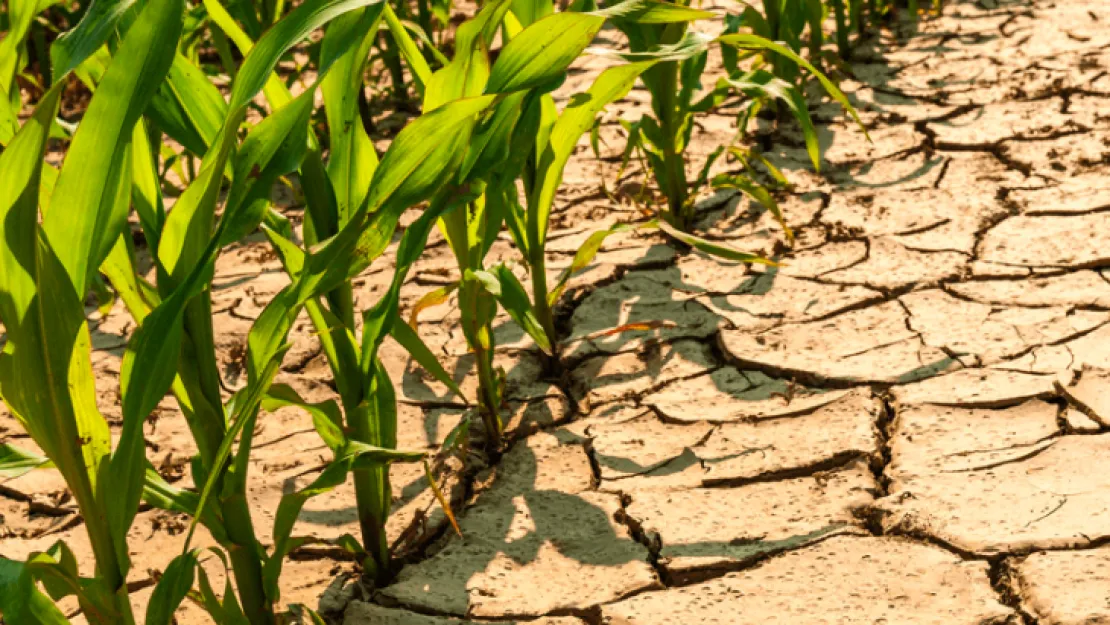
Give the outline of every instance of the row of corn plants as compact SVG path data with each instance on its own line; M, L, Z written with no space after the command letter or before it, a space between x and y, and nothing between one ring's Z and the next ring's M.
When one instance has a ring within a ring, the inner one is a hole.
M496 369L493 319L503 309L558 366L559 335L553 311L571 276L589 264L607 236L632 228L657 228L683 245L747 263L768 261L696 236L694 202L701 185L738 189L778 213L772 194L751 175L707 176L713 160L723 154L748 162L761 158L732 144L720 146L690 181L685 153L695 117L737 96L742 101L741 130L762 107L782 105L802 127L815 168L819 162L816 137L802 94L803 77L813 77L854 116L843 94L814 65L824 52L818 33L829 9L792 1L743 12L715 38L700 34L695 24L721 16L680 3L634 0L603 6L580 0L561 11L546 0L491 0L454 30L449 2L418 0L414 7L373 0L256 1L98 0L62 16L70 30L49 34L51 3L9 0L0 58L0 311L6 337L0 359L0 396L43 455L0 444L0 470L5 477L40 467L61 472L83 519L96 563L90 577L64 542L19 562L0 557L0 613L8 623L67 623L55 601L74 596L89 623L137 623L126 587L131 566L126 536L142 504L187 515L192 519L181 550L160 576L143 619L168 624L181 601L193 601L220 623L270 624L282 620L279 583L283 560L309 539L292 534L303 503L353 478L361 535L337 540L357 556L368 579L385 584L394 571L384 527L391 508L390 463L427 462L426 453L398 449L395 387L378 355L388 335L455 393L462 394L411 324L399 319L401 287L435 227L443 234L458 264L457 282L419 303L416 310L456 289L462 329L474 357L480 389L474 398L487 446L500 448L503 375ZM628 122L628 154L639 153L665 200L651 220L595 232L553 284L548 282L546 239L565 166L604 108L624 97L638 81L651 93L651 112ZM258 230L266 235L291 281L266 306L247 335L247 383L233 394L222 390L213 328L212 281L220 251ZM334 458L307 487L284 496L274 516L273 545L260 543L247 497L253 432L263 413L290 406L305 410ZM115 442L97 404L85 296L111 292L136 322L117 381L124 422ZM146 458L143 423L167 394L174 399L195 443L191 490L164 481ZM294 320L304 311L311 320L332 374L338 401L307 403L290 387L275 383ZM364 125L366 76L378 64L419 97L419 111L380 155ZM603 51L620 59L559 110L552 92L607 23L624 34L628 49ZM374 262L392 263L391 285L368 309L355 310L352 280ZM300 234L270 204L272 188L299 179L305 213ZM486 263L492 243L507 229L527 270L530 289L506 266ZM296 96L278 65L308 43L313 61ZM68 86L79 82L92 96L76 125L57 117ZM729 76L703 90L701 79L711 47L720 46ZM129 220L135 215L153 263L153 280L142 273ZM212 556L229 570L224 592L216 592L199 561ZM60 168L44 162L56 140L68 142ZM193 546L198 524L218 545L205 551ZM33 110L22 118L21 87L38 95ZM414 207L421 215L397 237L401 214ZM168 211L165 190L173 183L181 193ZM804 25L811 27L807 61L800 45ZM208 73L227 76L223 91ZM262 121L247 123L249 110L260 112ZM842 13L830 2L838 28ZM214 65L200 52L215 50Z

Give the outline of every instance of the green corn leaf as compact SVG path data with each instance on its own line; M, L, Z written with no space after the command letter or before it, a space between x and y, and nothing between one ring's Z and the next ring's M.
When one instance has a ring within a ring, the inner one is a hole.
M363 228L346 228L323 249L311 257L314 268L305 290L314 282L333 285L354 277L387 248L392 239L401 213L407 208L425 200L453 178L463 157L477 115L485 111L497 97L481 96L452 102L420 117L401 132L384 155L367 198L359 209L358 220L371 213L369 221ZM345 256L348 260L338 264L332 259ZM466 196L472 192L468 190L459 196Z
M505 45L492 68L486 88L486 93L503 93L536 87L561 74L586 49L605 21L605 17L582 13L556 13L535 22Z
M125 156L130 144L131 130L170 68L181 29L182 0L150 0L124 38L98 87L69 149L54 191L54 197L66 198L64 203L54 202L52 208L44 217L43 228L79 295L83 296L93 273L108 254L126 219L126 205L117 201L121 188L129 192L130 166L124 167Z
M283 384L272 384L263 397L261 407L269 413L285 407L293 407L301 409L308 413L312 419L314 427L328 447L337 455L344 449L348 441L346 436L343 432L342 415L337 404L332 400L315 403L306 402L291 386Z
M701 88L700 80L706 66L708 56L707 49L686 59L682 60L680 67L680 78L681 90L679 96L679 106L681 110L689 110L694 93Z
M34 453L6 443L0 443L0 478L11 479L21 476L35 469L46 468L53 466L49 458Z
M394 11L388 4L383 2L384 8L383 14L385 23L393 37L413 76L415 85L418 91L423 91L432 73L423 55Z
M417 363L447 387L454 394L465 401L465 397L461 389L420 337L415 329L398 318L391 323L390 334L410 355Z
M0 89L0 146L5 146L19 130L19 112L15 106L6 95Z
M818 58L821 53L821 49L824 40L823 23L825 15L825 8L822 0L803 0L805 19L809 28L809 42L810 54L812 58Z
M222 601L216 596L204 567L199 565L196 569L198 576L198 583L202 606L212 618L214 622L220 625L250 625L239 606L232 583L233 576L230 572L227 556L219 548L209 548L221 561L223 565L225 582Z
M145 621L145 625L169 625L174 619L174 613L191 589L195 578L195 572L198 567L197 551L191 551L175 557L166 568L152 593L148 607Z
M672 44L663 44L655 46L647 50L630 52L599 48L591 48L590 52L600 55L613 57L622 59L628 62L652 61L663 62L674 62L685 61L705 53L713 38L695 31L689 31L680 40Z
M534 252L543 249L546 238L548 221L556 192L562 181L563 172L575 146L583 134L592 127L594 118L605 106L625 96L641 73L653 66L656 61L646 61L608 68L601 73L587 92L575 96L560 115L552 128L550 138L542 154L537 170L536 183L528 203L528 248Z
M280 59L292 46L301 41L313 31L346 12L371 5L382 0L326 0L299 5L284 18L268 30L250 50L236 77L229 100L229 109L233 111L245 106L263 87ZM321 66L318 72L322 76L328 68ZM274 105L285 104L270 101Z
M211 466L224 467L230 457L236 440L248 425L253 426L265 391L270 385L279 368L282 358L290 345L282 343L265 355L254 354L254 359L248 361L249 383L235 399L233 409L229 419L229 426ZM188 551L197 523L207 512L207 506L219 476L219 471L213 471L206 478L197 503L198 512L191 520L184 544L183 553ZM258 325L257 321L252 330L253 335ZM245 475L237 475L238 479L243 480ZM243 441L248 448L250 441ZM260 361L262 357L268 357L268 360ZM259 368L254 364L262 361Z
M526 161L528 149L514 154L513 140L525 101L531 92L520 91L510 94L498 103L490 116L481 123L475 132L464 163L460 169L460 178L464 179L473 172L472 177L481 177L492 171L500 180L514 180Z
M457 30L454 59L430 77L424 99L424 111L430 111L448 101L481 94L486 85L490 73L488 49L494 35L496 25L502 21L510 6L509 0L496 0L485 5L474 18L463 23Z
M738 79L725 78L721 79L723 83L752 97L765 97L784 102L801 126L807 147L807 152L816 170L820 168L820 148L816 129L809 114L804 95L800 89L768 72L759 70L751 72Z
M594 14L619 22L624 22L636 24L664 24L689 22L704 19L712 19L718 16L714 13L674 3L650 0L626 0L615 5L594 12Z
M726 150L724 145L720 145L707 155L705 160L693 184L692 188L699 190L707 183L712 166Z
M370 181L378 164L378 157L373 144L363 126L358 106L358 97L363 85L364 72L385 3L368 6L363 12L352 12L334 21L329 27L322 42L321 53L322 61L333 66L321 85L330 138L330 155L327 170L336 198L340 224L346 223L350 215L361 203L369 189ZM353 37L361 37L358 46L344 46ZM336 54L341 47L347 47L343 54Z
M493 276L498 284L498 292L494 293L501 305L515 322L532 338L541 349L550 354L552 353L552 346L542 325L537 318L533 307L526 290L509 268L503 265L499 265L491 269L488 273ZM486 280L482 279L483 286L487 286Z
M204 72L181 54L176 54L166 80L160 86L149 107L147 113L160 129L195 155L203 155L214 142L227 112L227 104L218 90L208 79Z
M488 95L458 100L423 115L399 133L385 154L375 176L365 203L366 212L374 213L381 209L402 210L426 198L432 190L437 189L449 178L444 172L452 173L458 166L467 143L477 115L485 111L496 100L495 96Z
M123 15L135 4L135 0L92 0L77 26L59 36L50 46L50 55L54 82L61 80L66 74L75 69L107 42Z
M767 18L754 7L748 6L741 13L734 21L730 22L730 26L734 26L725 33L730 34L736 34L740 28L749 28L755 35L767 39L773 39L777 34L777 28L773 29ZM774 11L768 11L769 15L774 15Z
M708 254L729 260L773 266L777 264L758 255L738 250L729 246L710 241L682 231L663 221L658 221L644 227L656 226L670 236L692 247Z
M550 0L512 0L512 11L516 17L523 26L528 26L540 19L554 13L554 3Z
M279 599L278 581L285 556L294 548L290 536L298 515L308 499L330 491L345 482L348 474L355 469L384 467L395 462L418 462L426 456L423 452L409 452L377 447L356 441L350 441L343 455L335 460L311 483L303 489L283 496L276 511L273 531L274 543L273 552L265 562L263 575L267 597L274 601Z
M361 392L361 382L356 374L359 363L358 347L351 328L327 308L323 306L317 298L310 298L304 304L315 329L333 376L335 384L346 407L358 403ZM304 268L305 253L287 237L292 235L291 230L286 237L267 226L262 229L270 240L282 262L287 274L295 281Z
M505 192L504 198L497 198L490 201L501 201L504 205L502 212L504 221L515 244L525 259L532 259L531 251L529 247L527 231L527 214L525 209L520 203L516 195L515 185Z
M369 0L337 0L300 6L273 27L255 45L241 67L232 88L228 115L220 132L218 143L206 157L201 173L178 202L172 214L182 213L182 225L174 229L174 217L167 222L158 254L168 272L179 278L178 286L146 320L133 337L125 354L121 377L125 429L111 467L117 485L111 494L117 503L108 508L117 529L129 525L142 490L143 473L140 468L142 452L141 420L157 403L174 379L180 346L184 305L209 282L222 234L232 220L226 213L213 235L207 231L222 177L238 126L249 102L263 86L282 55L311 31L347 11L370 4ZM248 369L249 381L212 466L221 468L230 456L233 442L245 426L254 421L262 395L273 379L285 350L284 339L287 329L266 342L265 350L252 349ZM205 505L221 472L215 470L207 477L186 542L186 551L198 518L206 513ZM136 383L135 371L142 371L141 383ZM326 68L320 68L320 79L326 74ZM236 478L245 479L241 471Z
M311 319L332 372L335 384L345 406L355 406L360 400L362 389L362 383L359 373L360 356L358 343L350 327L317 300L313 299L305 303L305 308Z
M209 19L238 47L243 54L247 53L253 45L252 38L238 24L233 16L218 1L204 0L203 4Z
M6 269L0 272L0 291L6 295L0 299L0 315L9 339L17 343L32 340L34 320L27 315L37 295L34 274L38 216L37 199L43 160L49 133L50 122L57 110L61 88L56 86L47 93L31 117L0 155L0 234L6 245L0 245L0 265ZM34 439L40 440L40 433L36 431L37 423L33 421L24 424ZM10 404L20 399L5 392L5 398ZM49 456L53 452L49 447L43 447ZM41 436L45 437L50 431L42 431ZM17 408L16 415L25 418Z
M95 623L108 623L117 622L126 617L118 612L111 599L112 590L106 588L101 579L82 580L78 575L76 558L72 552L62 541L54 543L46 552L35 552L30 554L23 565L32 578L42 583L47 595L56 601L71 595L76 597L89 621ZM129 610L129 606L123 603L120 607Z
M401 20L404 26L418 41L424 45L424 49L426 53L430 53L441 66L449 63L450 61L436 46L427 32L418 24L409 20Z
M176 274L182 282L150 313L132 336L123 359L120 378L124 426L110 469L116 483L111 494L114 503L108 508L116 529L125 533L134 515L142 493L144 456L142 425L146 417L157 405L176 377L183 336L183 319L187 302L198 293L211 274L211 256L208 252L217 243L204 228L203 217L187 222L198 213L211 215L222 178L223 165L234 138L234 133L224 133L217 152L179 201L173 213L183 219L168 219L159 248L159 255L169 275ZM183 260L187 234L195 247L206 245L205 251ZM165 284L159 287L168 290L171 285Z
M570 265L561 272L556 284L548 294L548 305L553 306L561 296L570 278L587 267L599 251L605 239L612 234L634 230L639 226L632 224L616 224L610 228L592 233L577 251Z
M459 48L452 62L429 77L424 97L424 111L431 111L445 103L462 98L480 95L487 83L490 72L488 54L485 42L480 39L458 42L466 47ZM466 46L468 42L476 45Z
M359 211L341 231L305 260L304 267L294 283L276 295L256 321L248 337L248 385L236 400L227 433L213 461L213 466L223 466L230 456L234 440L254 420L265 389L269 387L287 347L285 338L300 308L309 299L331 290L345 279L352 268L347 266L362 236L364 215L373 211L375 218L368 227L387 242L404 208L419 201L450 178L461 157L458 142L467 140L475 116L493 101L492 95L452 103L424 116L402 131L384 156L375 176L376 181ZM398 265L408 256L419 256L431 226L439 214L430 210L405 231L400 248ZM207 475L197 508L203 511L216 483L217 474ZM368 324L379 336L385 324ZM187 547L195 529L195 518L186 538ZM418 237L419 245L405 242ZM262 49L265 36L254 50ZM376 333L364 328L364 335ZM419 230L422 237L413 236Z
M825 89L850 115L867 138L870 140L866 127L845 95L825 76L811 64L783 45L755 35L745 34L729 34L720 36L717 40L721 43L743 49L762 49L769 50L781 55L803 67L815 76Z
M33 579L42 583L47 595L56 601L69 596L75 596L87 620L92 623L112 624L119 622L132 622L129 605L124 587L116 590L107 587L102 577L87 579L79 578L76 557L64 542L58 541L44 552L35 552L30 554L24 564L24 568Z
M52 545L45 553L37 554L28 559L28 566L32 569L33 573L42 583L49 596L56 601L67 596L76 595L81 595L85 603L89 602L80 582L76 557L68 546L61 540Z
M158 301L154 288L141 277L133 254L126 239L127 234L122 234L102 265L100 269L109 280L116 293L122 300L135 321L140 324Z
M150 141L147 123L141 118L132 131L132 150L131 154L132 172L131 202L139 218L144 234L154 254L156 252L165 220L165 211L155 157ZM131 236L128 231L121 233L120 238Z
M261 222L268 209L272 187L277 178L297 170L305 156L308 144L308 126L316 89L311 88L252 128L237 151L234 164L235 178L228 195L219 246L224 246L239 240L252 232Z
M276 252L289 276L295 280L303 269L306 253L295 243L286 236L265 224L262 229Z
M804 95L800 89L795 87L789 90L784 101L793 114L801 127L809 156L816 172L820 170L820 146L817 131L809 114L808 107Z
M107 423L98 411L90 356L91 341L82 303L75 293L67 275L45 237L40 236L35 254L35 280L39 296L32 302L19 336L11 336L14 346L10 358L5 358L0 376L0 386L13 411L36 423L36 427L27 430L42 437L42 428L51 430L45 438L35 438L62 473L84 516L98 565L120 580L128 568L127 549L104 523L103 497L109 486L102 484L102 467L110 453L110 438ZM114 591L115 580L106 584ZM42 296L50 292L49 302Z
M245 104L261 89L280 56L309 31L346 10L367 4L349 0L300 7L267 32L254 48L240 70L233 88L229 114L219 135L220 140L206 158L201 173L178 202L163 234L158 254L167 272L179 278L179 284L136 332L125 355L121 376L125 426L120 448L129 450L127 456L120 454L118 477L129 486L120 493L137 502L142 476L132 471L138 460L134 446L142 433L137 430L129 437L128 420L140 419L154 407L174 378L182 327L182 317L186 302L199 292L210 278L223 232L236 222L235 211L225 214L214 236L208 232L225 164L232 148L236 128L245 111ZM302 107L312 99L308 93L303 101L293 101L289 116L282 116L264 131L266 139L258 144L272 146L286 139L270 131L278 128L293 132L302 118ZM263 367L271 367L271 359L282 349L280 343L267 350ZM143 371L143 385L131 385L135 371ZM304 23L282 26L289 20L300 20ZM269 151L260 147L254 154L263 155ZM265 389L253 389L257 396Z
M486 272L467 269L464 273L460 286L459 301L462 328L468 345L474 350L484 350L488 366L492 360L493 337L489 326L497 314L497 295L500 291L500 283ZM498 406L500 401L493 401L492 396L486 403L492 406ZM496 389L481 389L485 392ZM479 367L484 366L482 362Z
M261 367L284 341L294 319L303 303L335 288L344 281L357 274L385 249L391 239L403 209L425 199L451 177L457 167L475 117L493 101L493 95L454 102L422 116L400 132L383 157L370 192L357 213L340 233L325 243L305 260L305 269L298 275L297 280L274 298L256 322L248 339L248 354L259 354L258 360L249 359L249 366ZM419 244L405 242L411 232L431 227L442 208L437 211L429 210L434 216L429 219L418 219L419 228L409 227L402 239L398 260L399 267L406 255L416 255L406 261L408 267L422 251L428 233L425 229ZM380 326L373 338L377 343L389 330ZM364 225L363 220L368 211L374 213L370 222Z
M0 247L0 293L0 319L4 324L8 340L4 353L0 355L0 392L21 424L61 471L85 518L98 562L111 567L116 559L96 501L98 470L110 447L107 424L98 412L89 356L92 346L82 304L49 242L39 230L37 204L40 171L50 125L58 106L60 83L46 93L33 115L0 155L0 239L7 243ZM49 302L42 296L50 292Z
M0 612L8 623L23 625L67 625L69 621L50 599L37 588L30 572L24 564L0 556Z
M502 295L501 283L497 276L493 275L490 271L466 269L464 273L463 283L470 282L475 282L491 295L498 298Z
M33 23L37 10L37 0L8 0L6 14L7 26L4 38L0 40L0 95L5 101L9 101L14 94L18 103L18 88L15 82L15 78L26 58L23 45Z

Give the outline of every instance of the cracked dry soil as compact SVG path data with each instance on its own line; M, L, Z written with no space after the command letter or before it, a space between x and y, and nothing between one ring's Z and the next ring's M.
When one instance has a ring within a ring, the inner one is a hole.
M741 248L779 255L785 264L775 270L719 262L640 233L612 237L591 267L573 280L560 324L570 337L557 378L506 318L498 321L499 362L507 374L506 421L512 446L500 457L451 460L440 467L464 534L455 537L416 466L393 468L395 507L389 530L403 565L392 585L371 591L353 580L354 564L325 542L299 549L285 568L282 600L317 605L335 622L437 625L471 622L570 624L759 623L1070 624L1110 622L1110 33L1110 3L986 1L948 5L942 14L861 47L843 86L871 129L870 144L827 103L815 108L826 153L821 176L809 171L801 139L787 127L765 137L769 155L797 185L781 202L798 238L789 250L770 215L732 196L705 201L703 233ZM597 174L616 181L621 140L615 118L644 110L647 95L636 90L605 117L606 154L597 162L584 147L570 166L551 236L552 274L568 264L579 244L596 228L641 218L634 208L597 193ZM64 538L90 567L88 541L58 475L41 470L0 485L0 552L17 559ZM219 346L229 388L239 383L244 337L261 304L285 283L279 265L261 240L241 245L221 259L215 292ZM252 502L263 542L280 494L309 481L328 455L304 416L282 409L260 423L252 471ZM389 343L383 356L398 387L400 447L435 450L469 409ZM144 510L131 533L133 593L142 605L158 572L179 548L184 518ZM169 480L189 486L190 438L171 401L148 426L149 456ZM304 319L280 378L312 401L332 397L327 368ZM420 330L470 394L477 385L452 306L427 310ZM296 532L326 539L358 531L350 485L307 503ZM441 239L434 239L405 290L406 305L452 277L452 259ZM96 324L94 366L114 375L130 328L118 310ZM692 152L707 153L729 131L730 116L708 116L696 131ZM355 282L360 307L372 302L388 284L390 267L378 264ZM670 321L659 329L608 336L601 332L625 322ZM603 61L594 59L561 90L564 96L587 85ZM0 417L0 436L30 447L7 415ZM517 257L505 238L493 246L491 262ZM112 415L116 392L101 384L102 407ZM203 622L199 610L185 605L178 622ZM209 561L214 584L225 574Z

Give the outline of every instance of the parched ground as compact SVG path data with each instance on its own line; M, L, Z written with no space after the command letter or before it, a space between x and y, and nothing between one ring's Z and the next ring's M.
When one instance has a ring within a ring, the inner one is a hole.
M722 263L644 233L612 238L589 270L575 279L560 324L570 337L559 367L548 367L518 330L499 320L499 364L507 373L506 414L511 444L502 456L446 460L439 469L460 521L462 537L450 531L417 466L394 468L391 534L405 567L388 587L369 590L352 577L353 563L325 542L302 549L286 564L282 601L316 604L336 622L418 625L530 621L547 624L782 623L1073 624L1110 622L1110 398L1110 5L1106 2L983 2L951 5L910 32L863 47L843 85L870 129L871 144L829 104L817 109L825 155L820 176L810 171L800 138L788 129L763 138L767 152L797 186L781 200L798 238L791 248L769 214L733 196L707 198L701 228L715 239L782 259L777 269ZM620 139L615 119L642 111L648 96L638 90L607 115L601 162L584 147L572 163L549 244L554 276L596 228L642 217L623 197L640 177L635 167L618 181ZM18 558L62 539L88 555L83 528L57 474L42 470L0 484L0 554ZM227 388L241 384L244 335L268 298L286 283L278 263L261 240L236 247L222 258L214 295ZM252 472L252 503L264 543L281 493L308 483L328 456L306 416L284 409L260 421ZM408 360L398 346L387 344L384 358L400 393L400 446L435 451L469 408ZM145 510L132 531L136 604L143 603L158 572L181 547L183 517ZM188 486L189 433L169 399L148 428L148 454L167 478ZM281 378L312 400L332 397L328 372L306 318L297 326ZM425 311L420 330L472 395L471 361L450 305ZM296 531L325 539L358 531L350 485L308 503ZM94 365L107 377L114 374L131 327L119 308L96 326ZM454 277L451 256L436 238L405 291L406 305ZM691 151L703 155L734 132L730 115L703 117ZM355 282L360 307L369 306L388 284L391 267L380 263ZM106 381L100 388L103 409L118 423L117 393ZM0 436L28 447L11 417L0 417ZM661 321L655 330L609 335L621 323ZM518 258L507 238L494 245L490 262ZM587 67L563 91L583 88L595 71ZM197 608L180 611L180 622L201 622ZM217 581L223 568L213 559L207 565ZM598 176L616 196L599 193Z

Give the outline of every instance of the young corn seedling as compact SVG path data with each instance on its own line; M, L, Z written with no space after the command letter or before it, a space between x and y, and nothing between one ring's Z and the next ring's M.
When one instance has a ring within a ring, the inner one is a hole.
M545 353L553 354L558 344L552 308L565 289L570 276L588 265L608 235L630 228L622 225L592 234L552 288L548 289L545 246L551 209L567 163L579 139L592 127L595 117L607 105L625 96L640 75L661 61L651 58L605 70L586 93L576 94L560 114L550 93L558 83L543 84L502 103L476 139L490 143L469 171L471 183L484 191L467 212L447 216L440 224L458 262L462 279L447 289L457 288L464 333L478 361L480 410L490 443L496 446L502 425L499 419L500 389L492 360L493 334L490 328L498 302ZM488 4L469 30L460 28L459 49L453 62L436 74L435 86L458 85L476 91L482 89L484 42L473 34L485 25L503 21L502 37L508 40L503 55L543 43L550 32L580 33L579 46L545 47L545 52L558 53L570 61L578 56L607 19L643 20L649 23L676 23L704 16L703 12L661 2L635 0L600 11L554 14L527 24L517 18L516 5L506 14L504 3ZM482 262L504 220L531 273L532 296L505 265L486 269ZM430 293L416 308L443 299L445 288ZM671 52L672 59L683 52ZM518 200L523 193L525 206Z
M531 301L519 286L516 320L548 352L556 351L560 338L556 331L553 308L565 290L570 278L589 264L609 235L630 229L631 225L621 224L592 234L577 252L570 265L561 272L552 286L548 285L546 250L548 223L565 168L580 138L593 127L595 118L608 105L624 97L638 78L653 70L663 59L646 57L603 71L587 91L572 96L562 111L557 111L554 100L547 90L534 90L524 102L521 117L515 130L514 148L497 170L500 177L494 196L501 209L514 243L521 251L531 279ZM624 2L607 9L584 14L599 20L608 19L619 25L623 22L662 25L676 25L706 16L704 12L662 2L640 2ZM503 292L511 287L512 274L499 267ZM670 58L680 58L694 50L672 50ZM523 207L518 198L521 194L526 199Z
M659 227L683 242L713 254L728 256L738 260L752 260L750 255L729 250L689 234L695 218L694 203L697 187L705 183L712 163L724 150L723 146L710 154L692 185L687 175L686 149L692 133L694 116L717 105L731 92L749 98L742 121L760 106L769 101L783 102L800 123L814 167L820 166L816 131L809 116L803 95L796 87L762 70L741 71L735 64L730 76L720 79L715 87L700 99L695 100L707 62L707 47L712 44L749 51L776 54L809 71L835 100L844 106L851 116L859 122L858 116L840 90L811 64L783 45L752 34L726 33L714 39L687 30L688 21L666 24L657 24L615 19L614 24L628 37L632 53L624 56L630 59L656 58L660 61L643 73L641 80L651 94L652 110L635 123L629 140L646 158L648 166L667 203L660 212ZM720 185L733 187L761 202L782 222L781 213L763 188L746 176L719 180Z
M550 14L520 11L530 23L523 23L516 12L518 3L501 0L487 4L475 19L459 27L454 60L431 77L425 97L425 109L434 109L450 99L499 94L498 103L479 126L461 167L458 186L469 191L464 207L440 218L439 226L451 248L461 273L456 285L463 332L471 351L475 354L479 384L478 405L489 447L498 448L503 427L500 416L503 376L495 369L493 321L499 304L533 338L542 350L551 353L553 344L519 280L503 265L487 269L484 260L504 222L509 219L511 231L522 224L515 179L534 148L537 133L544 133L544 104L547 92L556 87L567 67L579 56L605 22L605 15L573 12ZM499 28L506 44L491 67L487 50ZM443 297L441 291L428 295L416 309ZM517 73L531 77L527 80L515 78Z
M388 6L378 3L340 17L329 27L322 44L322 64L332 69L322 83L332 156L326 167L307 158L299 173L306 190L305 244L317 245L353 228L365 228L358 256L337 261L349 267L321 296L308 297L303 303L320 340L340 396L343 414L334 417L355 442L386 449L396 448L396 410L392 383L376 354L383 338L392 328L399 341L428 369L435 371L439 364L417 338L406 332L407 326L393 324L398 296L392 291L363 316L361 339L356 324L351 279L385 251L397 219L364 224L379 176L396 176L396 162L388 164L400 151L413 150L413 144L434 135L426 126L436 118L420 119L401 132L381 163L358 118L358 100L369 51ZM390 573L389 547L384 530L392 497L387 466L363 464L353 468L365 568L370 577L383 582ZM264 230L294 281L303 271L308 253L292 241L292 233L285 224L274 222ZM425 151L435 144L423 145L428 167L442 166L444 175L450 175L453 156L448 152L455 144L448 142L432 153ZM418 236L421 224L435 221L429 216L408 229L400 254L418 256L428 232ZM462 117L453 124L465 136L469 122ZM407 265L398 266L399 285L407 271ZM419 66L413 73L426 76L426 66ZM432 213L449 209L441 201ZM453 385L445 371L441 377ZM413 196L413 204L423 198Z

